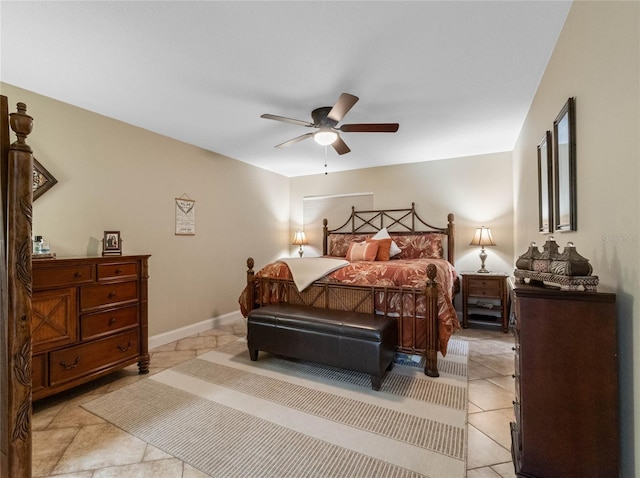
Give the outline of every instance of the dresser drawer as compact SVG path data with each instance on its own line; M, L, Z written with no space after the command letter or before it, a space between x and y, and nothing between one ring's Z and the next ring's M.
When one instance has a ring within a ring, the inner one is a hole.
M468 294L470 296L497 298L502 298L501 291L502 291L501 284L502 277L498 280L492 279L481 279L471 278L467 280Z
M128 263L104 264L98 264L97 277L99 281L126 278L138 278L138 269L137 262L130 262Z
M90 265L77 265L77 266L46 268L33 268L33 289L39 289L77 285L94 282L94 267Z
M97 313L81 315L81 340L86 340L107 335L129 328L134 327L138 325L138 305L126 307Z
M133 330L87 343L56 351L50 353L49 365L50 373L50 385L55 386L82 376L94 373L128 360L135 359L139 354L139 341L138 330Z
M81 288L80 297L80 307L82 311L109 305L121 303L126 301L137 300L138 296L138 285L137 281L131 281L129 282L85 286Z

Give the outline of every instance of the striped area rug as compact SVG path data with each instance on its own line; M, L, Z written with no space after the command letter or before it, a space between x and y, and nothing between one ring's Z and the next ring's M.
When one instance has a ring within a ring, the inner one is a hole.
M424 375L418 358L399 354L392 372L388 373L379 392L371 390L368 375L312 363L286 359L261 352L257 362L250 362L245 341L235 342L94 400L83 407L133 435L177 457L213 477L448 477L464 477L466 468L467 364L467 342L452 339L446 359L439 357L440 378L434 379Z

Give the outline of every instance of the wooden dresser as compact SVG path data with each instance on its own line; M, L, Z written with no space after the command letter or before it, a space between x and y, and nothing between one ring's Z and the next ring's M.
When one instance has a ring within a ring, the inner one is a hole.
M516 475L522 477L619 477L619 448L618 377L615 294L605 293L558 290L521 284L512 284L512 309L516 342L515 349L515 380L516 398L514 402L515 422L511 424L512 452Z
M34 400L71 388L137 362L140 374L149 373L147 298L148 264L149 255L132 256L114 256L60 259L40 259L32 261L33 276L32 315L32 391Z

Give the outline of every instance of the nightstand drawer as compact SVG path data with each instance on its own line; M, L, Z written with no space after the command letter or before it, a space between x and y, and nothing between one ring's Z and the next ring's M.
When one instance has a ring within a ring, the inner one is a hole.
M483 279L469 278L467 282L468 291L467 292L469 296L473 296L497 298L502 298L501 291L502 293L501 281L502 279L497 280L493 279Z

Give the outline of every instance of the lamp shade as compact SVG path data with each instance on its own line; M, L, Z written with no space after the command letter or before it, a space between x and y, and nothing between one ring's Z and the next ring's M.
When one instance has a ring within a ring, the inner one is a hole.
M292 245L305 245L307 244L307 240L304 232L302 231L297 231L294 236L293 240Z
M469 245L482 246L497 246L493 239L490 228L484 227L477 228L475 232L474 236Z

